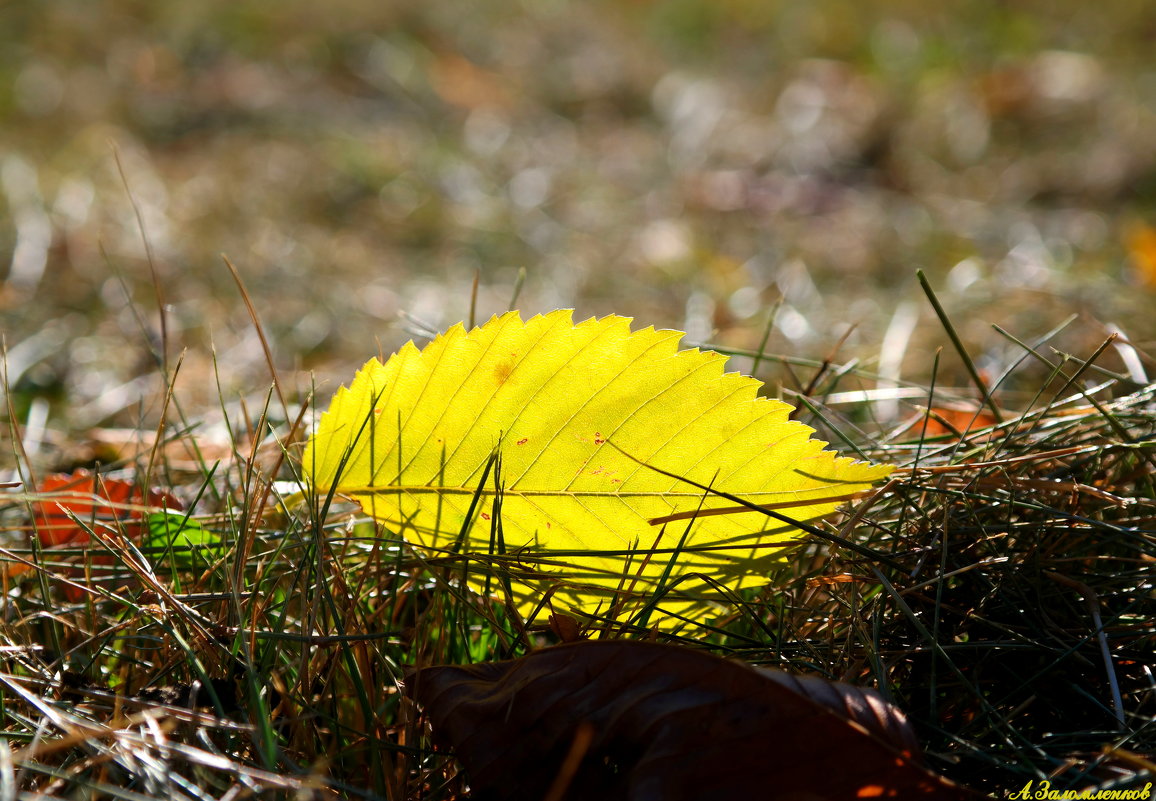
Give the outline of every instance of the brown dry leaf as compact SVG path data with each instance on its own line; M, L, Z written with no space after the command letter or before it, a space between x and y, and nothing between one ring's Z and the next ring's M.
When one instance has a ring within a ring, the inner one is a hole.
M872 691L814 678L799 678L681 647L634 641L594 641L559 645L513 661L424 668L406 678L407 693L426 708L436 738L452 747L468 773L474 800L545 799L576 801L684 801L728 798L805 801L884 798L971 799L979 796L927 771L920 763L914 739L902 714Z
M194 472L200 474L206 465L216 462L231 463L237 458L250 458L267 473L274 471L282 456L282 442L263 442L255 450L251 440L232 441L225 435L188 434L164 440L158 450L155 433L136 429L96 428L87 432L84 438L70 445L66 457L77 462L126 463L142 459L160 458L169 469Z

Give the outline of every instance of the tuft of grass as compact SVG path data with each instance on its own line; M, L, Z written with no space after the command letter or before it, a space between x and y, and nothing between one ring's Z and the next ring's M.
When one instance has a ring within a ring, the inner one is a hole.
M31 537L34 480L8 489L0 508L4 559L30 562L32 571L5 573L0 620L0 786L5 794L222 800L255 795L302 798L453 799L468 797L467 784L450 756L433 749L421 716L398 689L408 666L508 658L558 640L548 625L523 626L501 601L510 563L502 554L421 554L338 497L310 497L295 462L307 406L277 384L257 411L222 403L227 435L217 443L194 428L167 387L176 433L159 433L101 472L139 478L184 497L199 524L218 540L202 557L178 559L172 548L142 548L95 520L91 548L43 549ZM765 591L734 593L714 621L692 621L671 640L772 666L877 687L914 719L936 770L993 794L1047 777L1054 788L1123 787L1149 780L1156 739L1156 687L1150 669L1156 642L1153 576L1156 538L1156 386L1130 387L1117 377L1088 388L1083 379L1099 373L1103 347L1087 358L1046 355L1042 343L1023 346L1025 359L1046 368L1047 380L1014 412L996 380L978 392L902 386L890 398L923 396L903 425L874 418L880 397L863 367L756 354L759 361L815 371L798 403L814 425L869 458L894 462L903 468L876 494L826 526L835 539L811 540L774 568ZM658 594L580 623L589 637L650 637L646 616L664 601ZM955 425L936 410L949 400L1000 405L999 423ZM480 599L463 589L465 571L493 571L495 600ZM22 465L21 428L9 416L13 457ZM286 497L303 491L306 501L287 511ZM491 516L500 545L500 497Z
M1088 389L1082 381L1102 370L1103 346L1086 358L1047 359L1037 347L1024 345L1027 356L1046 365L1049 377L1020 412L999 408L1001 422L950 430L934 407L967 394L925 388L925 404L905 426L860 447L865 455L903 465L886 488L857 509L840 533L902 565L901 571L828 545L809 548L786 569L790 572L766 596L765 618L778 629L771 641L738 652L755 661L768 644L777 666L878 687L914 719L937 769L955 779L996 794L1047 778L1056 789L1139 787L1152 778L1152 755L1156 748L1156 693L1151 670L1156 644L1154 566L1156 554L1156 384L1130 390L1118 377ZM853 426L841 413L869 419L871 407L832 386L826 394L839 397L840 407L824 407L823 397L802 398L822 428ZM1001 395L974 376L978 389L970 399L976 421Z

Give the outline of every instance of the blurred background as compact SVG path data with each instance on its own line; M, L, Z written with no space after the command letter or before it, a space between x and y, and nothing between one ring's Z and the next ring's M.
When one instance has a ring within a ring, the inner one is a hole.
M261 343L223 253L242 277L289 395L316 389L322 401L366 359L466 318L476 275L478 321L509 307L522 268L526 270L517 305L526 315L571 306L577 318L612 313L688 332L688 340L757 350L770 320L767 352L816 359L833 355L891 380L928 381L935 350L948 341L914 275L922 268L981 368L996 374L1025 353L991 328L993 322L1029 342L1079 314L1049 345L1085 357L1114 330L1149 350L1156 338L1156 61L1156 6L1071 0L931 4L909 0L598 0L329 2L19 0L0 5L0 304L11 405L19 422L50 432L155 422L165 381L156 366L163 349L170 372L183 351L177 396L195 419L247 395L259 405L271 382ZM1135 382L1147 381L1144 360L1126 347L1110 347L1102 363ZM801 389L808 379L770 359L757 367L772 393ZM958 358L946 351L942 378L965 383Z

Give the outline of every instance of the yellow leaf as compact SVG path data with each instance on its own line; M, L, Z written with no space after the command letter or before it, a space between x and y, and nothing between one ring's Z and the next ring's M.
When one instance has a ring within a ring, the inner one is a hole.
M639 610L657 588L670 589L655 614L701 619L720 594L707 578L732 590L763 584L767 570L802 533L798 528L735 504L734 496L804 522L832 513L838 503L888 474L892 466L857 462L825 450L811 428L788 419L792 406L757 396L758 380L722 370L727 358L711 351L677 350L681 332L649 328L632 333L629 318L611 316L575 324L565 309L523 322L517 312L506 313L471 331L457 325L420 350L409 342L383 365L373 358L333 398L302 458L306 476L318 494L332 490L357 500L368 513L433 557L451 552L482 554L482 564L503 564L520 613L546 619L540 605L547 594L555 611L603 614L617 601L627 613ZM496 592L502 587L482 566L472 565L469 580L474 589ZM500 537L492 517L495 494L500 495ZM731 499L707 492L682 478L730 495Z

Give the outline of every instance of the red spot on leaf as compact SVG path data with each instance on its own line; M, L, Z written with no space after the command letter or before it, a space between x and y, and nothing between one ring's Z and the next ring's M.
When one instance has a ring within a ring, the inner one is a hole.
M523 438L519 440L518 440L516 444L519 445L523 445L527 443L528 442L528 438Z
M486 520L491 520L491 516L489 513L483 512L482 511L481 516L481 517Z
M595 432L594 437L594 444L599 445L604 444L605 440L599 432Z
M515 366L514 362L502 362L496 365L493 369L493 375L496 382L499 386L503 384L507 381L514 370Z

